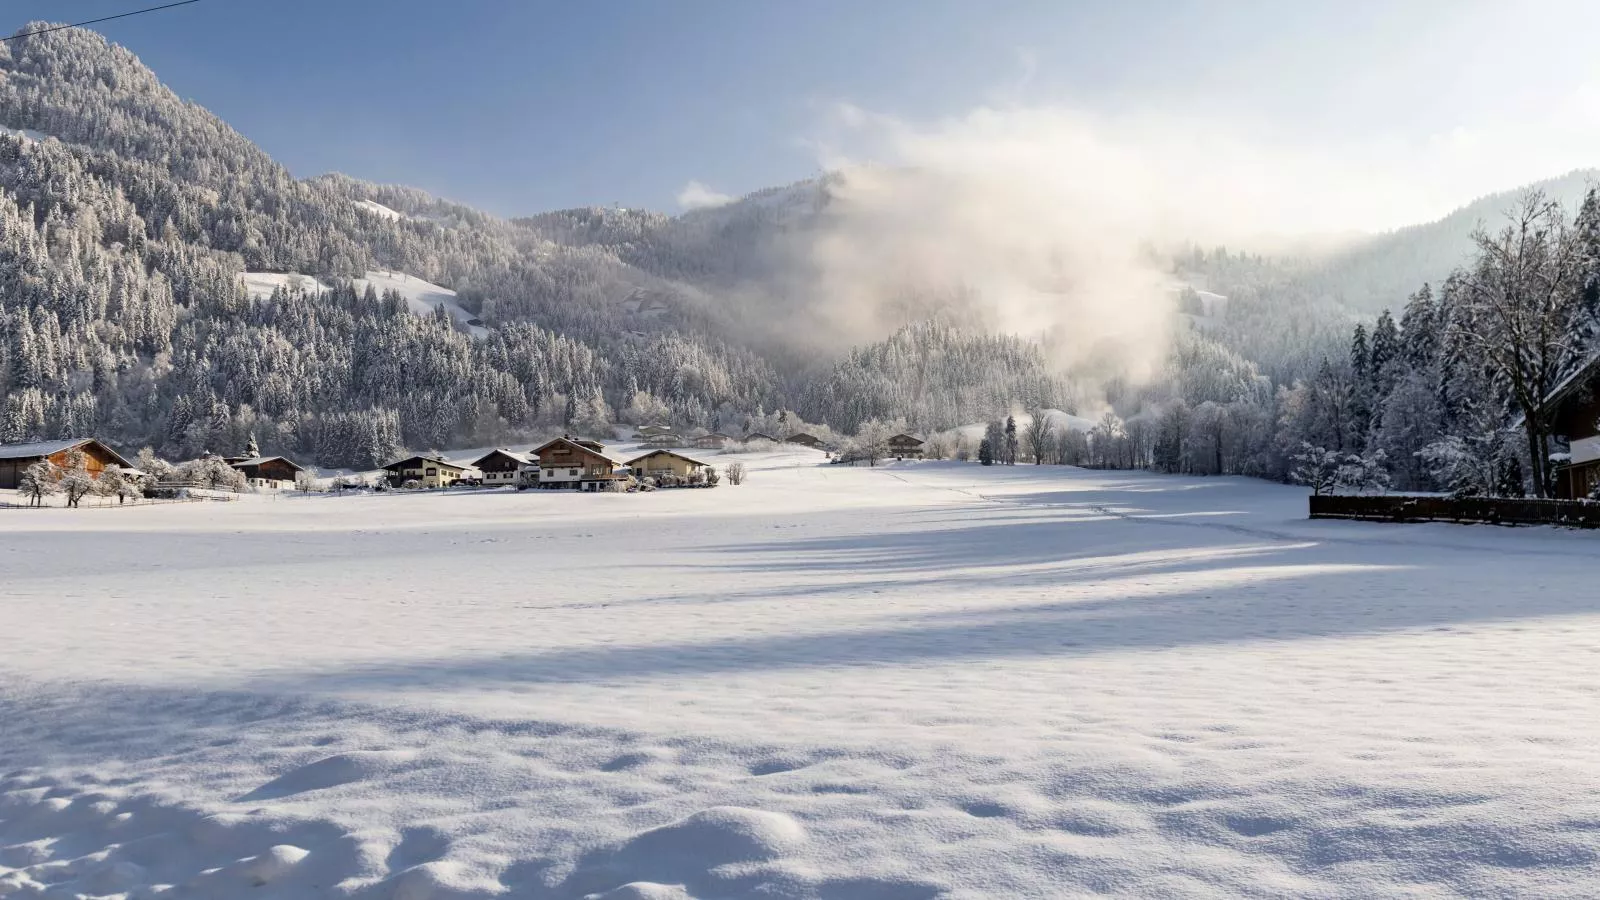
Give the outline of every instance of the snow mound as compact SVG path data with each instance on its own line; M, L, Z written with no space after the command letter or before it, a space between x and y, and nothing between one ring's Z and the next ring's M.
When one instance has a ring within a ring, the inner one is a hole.
M728 889L723 868L743 870L751 864L768 862L802 849L807 843L806 831L797 821L785 814L741 807L725 806L702 810L676 822L640 833L614 849L596 853L569 879L569 887L583 894L608 898L669 898L685 896L681 889L698 892L703 888L720 893ZM683 886L676 894L671 886Z
M356 751L327 757L297 768L267 783L240 798L242 802L279 799L313 791L337 787L361 781L394 771L415 761L418 755L412 751Z

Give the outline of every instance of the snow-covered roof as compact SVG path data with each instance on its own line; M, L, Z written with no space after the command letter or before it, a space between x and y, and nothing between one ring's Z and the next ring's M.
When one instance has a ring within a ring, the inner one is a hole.
M230 460L229 465L236 468L246 466L259 466L275 460L282 461L294 469L303 471L305 468L283 456L258 456L247 458Z
M401 457L383 466L382 469L392 469L414 460L426 463L433 463L464 471L468 466L460 464L438 457L420 454L414 454Z
M473 461L472 465L477 466L496 454L503 455L521 464L526 465L536 462L536 458L530 458L529 454L515 452L505 448L496 448L480 456Z
M625 463L630 468L635 464L650 457L658 455L668 455L677 457L697 466L707 466L711 464L673 449L659 448L635 457Z
M127 466L128 462L107 445L92 438L79 438L0 445L0 459L23 459L49 456L91 443L97 443L113 456L120 465Z

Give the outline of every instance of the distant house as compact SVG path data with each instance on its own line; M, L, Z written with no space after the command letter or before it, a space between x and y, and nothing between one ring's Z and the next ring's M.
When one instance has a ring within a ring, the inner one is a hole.
M825 445L821 439L808 433L801 432L791 435L785 439L785 442L804 446L816 449L823 449Z
M506 449L495 449L474 461L471 466L481 472L484 485L488 487L517 485L521 471L533 464L533 460L527 455L516 453Z
M416 481L426 488L437 488L449 486L462 477L467 468L436 457L418 455L397 460L383 467L388 474L388 479L393 486L400 487L410 481Z
M242 473L252 487L274 489L291 489L295 486L297 477L305 468L286 458L279 456L257 456L255 457L231 457L224 460L228 465Z
M900 459L912 458L919 459L923 458L925 441L913 435L901 433L890 437L887 442L888 455Z
M683 446L684 440L681 435L671 432L662 432L649 435L643 438L641 442L644 446L658 448L670 448Z
M1600 482L1600 355L1561 383L1545 401L1546 408L1552 411L1552 433L1568 441L1570 458L1556 469L1557 496L1570 499L1589 497Z
M46 459L65 469L68 455L74 448L83 451L87 471L97 479L107 468L116 467L126 469L132 468L131 464L103 442L90 438L82 438L0 445L0 489L16 489L24 471L35 462Z
M719 432L712 432L693 439L693 447L697 449L714 450L721 450L735 439L730 436Z
M673 433L673 427L659 423L652 423L639 426L636 429L635 439L643 440L656 435Z
M751 432L742 439L746 444L759 440L763 440L778 444L779 439L763 432Z
M656 450L630 460L627 464L635 477L647 477L658 478L665 475L687 478L696 473L704 473L711 468L710 464L673 450Z
M531 455L537 457L539 468L539 487L545 489L599 490L627 477L616 472L619 462L606 454L602 445L592 441L579 441L566 436L552 440L532 451Z

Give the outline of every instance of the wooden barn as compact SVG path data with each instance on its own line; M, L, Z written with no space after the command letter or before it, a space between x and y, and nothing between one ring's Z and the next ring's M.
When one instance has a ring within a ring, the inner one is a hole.
M780 443L777 438L765 433L757 431L758 432L751 432L742 439L744 443L748 444L754 441L762 440L774 443Z
M77 448L84 453L86 470L96 479L109 467L132 468L131 464L107 445L95 439L87 438L0 445L0 489L16 489L23 472L31 465L45 458L65 469L69 452Z
M718 431L695 437L692 442L695 449L720 450L735 440L730 436Z
M519 473L534 462L529 456L501 448L493 450L473 462L472 467L478 469L482 474L483 483L486 487L503 486L513 486L518 483Z
M824 443L821 439L808 433L800 432L789 436L785 440L786 443L794 444L809 447L815 449L824 449Z
M306 469L283 456L259 456L245 458L228 458L224 461L233 468L241 472L252 487L284 490L295 488L297 476Z
M887 443L888 455L902 460L907 458L918 459L923 458L925 441L913 435L901 433L889 438Z

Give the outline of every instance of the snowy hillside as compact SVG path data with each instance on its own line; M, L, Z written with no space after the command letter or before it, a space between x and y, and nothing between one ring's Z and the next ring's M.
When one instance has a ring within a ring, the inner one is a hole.
M1050 421L1052 429L1057 432L1066 431L1088 432L1094 429L1096 421L1057 409L1044 409L1043 413ZM986 435L987 423L980 422L963 425L951 431L975 445ZM1018 413L1013 416L1019 430L1025 429L1032 421L1032 414Z
M1244 480L930 463L846 468L798 451L741 457L753 470L744 487L595 497L553 492L299 498L1 517L6 647L0 666L0 896L132 896L296 898L972 898L1113 895L1147 897L1585 896L1600 876L1600 747L1586 713L1600 606L1591 587L1600 552L1592 535L1546 530L1305 522L1303 491ZM90 526L100 540L93 555L54 552Z
M406 301L411 311L418 316L433 315L438 306L443 305L449 315L476 337L484 337L488 332L471 312L460 306L455 291L400 273L389 271L368 271L363 279L351 279L356 291L364 291L369 284L381 294L391 290L397 291ZM279 287L296 288L314 292L330 289L327 283L314 277L291 273L245 272L240 279L252 297L266 297Z

